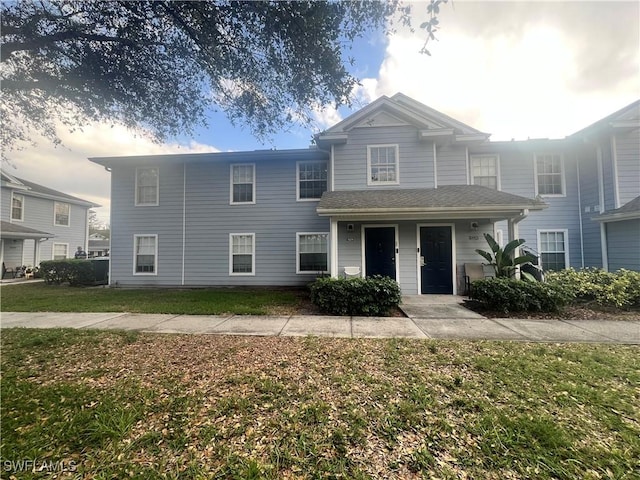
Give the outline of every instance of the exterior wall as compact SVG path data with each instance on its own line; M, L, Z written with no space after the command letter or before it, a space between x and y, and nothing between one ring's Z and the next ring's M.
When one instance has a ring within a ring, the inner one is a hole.
M608 269L612 272L622 268L640 271L640 219L624 221L606 223L608 263Z
M564 162L565 194L561 196L544 196L543 200L550 206L545 210L532 212L519 224L519 238L525 239L527 246L537 252L537 230L568 230L569 243L570 265L578 268L582 268L582 249L580 239L580 209L578 199L578 181L576 163L576 156L569 148L538 143L534 145L523 145L519 148L501 149L498 145L491 150L486 146L479 152L484 153L498 153L500 157L501 190L528 198L536 197L535 188L534 154L559 153L563 154ZM512 239L508 238L508 231L506 222L500 222L496 224L496 229L502 230L505 244Z
M23 254L24 246L22 240L15 239L2 239L2 246L3 249L2 254L2 260L5 264L6 268L14 268L23 265Z
M438 147L436 153L437 175L437 182L438 186L449 185L464 185L468 183L467 172L468 167L467 162L466 147L446 145L447 146Z
M253 285L304 285L315 279L315 274L296 274L296 233L329 233L329 219L316 216L317 201L296 201L296 161L287 159L264 162L256 161L256 204L230 205L230 164L244 161L196 163L159 166L159 206L134 206L135 166L114 168L112 174L111 257L112 261L111 282L126 285L187 285L192 286ZM255 233L255 275L229 275L229 237L231 233ZM135 234L158 235L158 252L157 275L133 275L133 243ZM184 282L182 277L184 226ZM183 207L185 213L183 226Z
M346 144L334 146L334 174L335 190L360 190L376 188L434 188L434 180L433 143L419 141L417 128L410 126L396 126L392 127L377 127L355 128L349 132L349 137ZM399 185L367 186L367 180L368 173L367 166L367 146L382 145L391 144L399 146Z
M607 141L600 144L599 148L602 150L602 172L603 180L604 210L607 211L617 208L615 196L615 180L612 153L612 147L609 138Z
M618 207L622 206L640 195L640 131L636 130L624 135L619 135L615 137L619 197L620 203Z
M23 195L24 199L23 221L11 220L10 216L12 189L8 188L2 188L2 220L26 227L53 234L56 236L40 243L38 259L34 259L34 251L33 240L25 241L21 264L26 265L32 265L44 260L51 260L53 256L53 243L68 243L68 254L72 259L77 246L82 246L86 251L87 245L87 208L82 206L60 200L63 203L70 203L70 217L69 226L54 226L54 200L33 196L24 191L16 191L16 193Z
M592 220L600 213L600 198L599 175L596 155L594 150L584 150L578 154L577 158L580 176L580 192L583 242L585 267L593 267L602 268L602 262L600 224Z
M344 276L344 267L359 267L361 272L365 271L362 259L362 225L396 225L398 229L398 246L399 276L398 280L403 294L417 294L419 290L419 273L418 268L419 256L417 252L418 240L418 226L452 224L455 246L456 278L454 278L458 293L463 292L464 282L464 263L479 263L483 260L474 250L478 248L483 249L488 249L482 233L492 233L493 225L487 222L481 223L477 231L470 231L469 225L474 219L453 222L443 221L370 221L360 222L342 221L338 222L338 276ZM355 228L351 231L347 231L347 224L352 224Z

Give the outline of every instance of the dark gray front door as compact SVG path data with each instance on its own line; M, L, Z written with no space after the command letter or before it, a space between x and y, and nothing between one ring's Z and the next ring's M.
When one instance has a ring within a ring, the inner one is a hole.
M421 292L424 294L453 294L452 269L452 240L451 227L445 226L439 226L435 227L420 227L421 284Z
M376 227L374 228L365 228L365 260L366 276L381 275L396 279L395 250L395 227Z

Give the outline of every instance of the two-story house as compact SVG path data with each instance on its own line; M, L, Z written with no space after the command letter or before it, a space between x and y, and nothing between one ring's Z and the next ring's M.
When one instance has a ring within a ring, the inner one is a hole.
M382 97L317 136L311 149L91 158L112 172L111 232L111 283L120 285L209 286L236 285L304 285L320 274L388 275L398 281L404 294L456 293L462 290L465 263L480 263L476 248L486 249L483 233L493 233L501 242L524 237L531 250L539 254L544 269L603 265L605 240L594 243L589 233L611 232L607 203L582 202L585 195L604 190L613 182L605 153L600 156L601 170L593 171L585 164L598 163L598 149L585 140L584 132L559 140L535 140L520 142L488 142L490 136L399 93L390 98ZM610 152L619 174L623 163L625 178L636 179L627 194L640 196L640 160L638 154L638 103L617 114L630 117L623 130L612 132L616 147L636 145L634 161ZM640 240L632 225L624 228L623 237L640 250Z
M1 197L0 253L3 264L9 269L13 269L17 266L34 266L45 260L73 258L75 250L79 246L86 250L88 235L88 209L99 205L2 172L0 185Z

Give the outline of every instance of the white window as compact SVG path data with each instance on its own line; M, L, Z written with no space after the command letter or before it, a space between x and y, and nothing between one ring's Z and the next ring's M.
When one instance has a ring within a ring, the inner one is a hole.
M136 169L136 181L135 206L155 206L159 204L159 169L155 167L142 167Z
M368 173L368 185L391 184L399 184L398 145L379 145L377 146L367 146Z
M483 186L497 190L500 189L499 172L499 156L495 155L473 155L470 157L471 171L471 184Z
M549 196L564 196L565 192L565 184L563 164L563 159L561 154L535 154L535 177L536 181L535 185L536 191L536 195Z
M134 275L157 275L157 242L157 235L134 235Z
M328 271L328 250L327 246L328 242L328 233L297 233L297 273L323 273Z
M239 233L237 234L230 234L230 275L255 275L255 234L251 233Z
M540 253L542 268L546 271L551 270L558 271L567 268L569 264L568 239L568 235L567 230L538 230L538 249Z
M66 203L54 202L54 225L59 226L69 226L70 222L70 205Z
M327 189L327 162L323 161L306 161L297 163L297 200L318 200Z
M63 260L67 258L68 258L68 244L56 243L54 243L53 246L52 256L53 260Z
M12 195L11 218L11 220L22 221L24 220L24 196L14 193Z
M230 204L251 204L255 203L255 164L238 164L236 165L231 165L231 193Z

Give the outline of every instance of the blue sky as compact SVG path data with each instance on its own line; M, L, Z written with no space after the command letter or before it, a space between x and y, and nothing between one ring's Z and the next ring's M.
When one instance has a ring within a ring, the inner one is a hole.
M440 16L441 27L437 41L430 45L431 56L419 55L424 37L401 28L391 38L372 33L354 45L351 55L355 57L354 73L361 79L361 85L352 92L354 111L381 96L402 92L475 128L492 134L491 140L538 138L561 138L584 127L640 98L640 6L639 2L473 2L457 1L444 6ZM119 126L92 125L74 133L59 131L65 147L55 147L43 140L11 155L15 167L3 166L10 173L103 205L97 211L102 221L109 221L110 174L99 166L88 161L87 157L235 150L306 148L314 131L295 125L263 144L254 138L247 127L231 126L223 113L212 113L210 127L189 138L175 139L159 146ZM314 129L321 130L348 116L350 110L329 108L317 112ZM414 5L414 25L425 18L426 2Z

